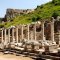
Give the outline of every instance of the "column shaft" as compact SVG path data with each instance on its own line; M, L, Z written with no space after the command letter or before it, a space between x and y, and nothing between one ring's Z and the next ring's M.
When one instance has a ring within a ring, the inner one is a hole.
M45 40L44 33L44 22L42 22L42 40Z
M12 28L12 38L13 42L15 42L14 33L14 28Z
M1 33L2 42L1 40L2 44L4 42L3 37L3 31L2 29L2 35Z
M28 30L28 41L29 39L29 25L27 26Z
M5 39L5 43L6 41L6 29L4 31L5 33L4 35Z
M18 44L18 27L16 27L16 40Z
M21 32L22 40L23 38L23 24L22 26L21 30L22 28Z
M54 19L51 23L51 40L54 41Z
M34 37L36 41L36 25L35 23L34 30L35 36Z
M60 30L58 31L59 33L59 46L60 44Z
M34 32L32 31L30 31L30 36L31 40L34 40Z
M10 29L8 29L8 41L10 44Z

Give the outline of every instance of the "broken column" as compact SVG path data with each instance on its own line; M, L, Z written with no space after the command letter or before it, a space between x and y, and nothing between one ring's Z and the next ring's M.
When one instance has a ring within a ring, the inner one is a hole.
M16 41L18 44L18 27L16 27Z

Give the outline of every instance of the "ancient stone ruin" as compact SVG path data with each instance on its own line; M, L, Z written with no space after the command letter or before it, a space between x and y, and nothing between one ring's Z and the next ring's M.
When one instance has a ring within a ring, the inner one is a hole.
M10 19L17 16L18 15L31 13L31 12L35 10L32 9L7 9L6 12L5 19L6 17L8 21Z
M29 54L32 50L35 54L37 51L39 55L40 54L45 53L47 55L49 53L53 53L51 54L55 53L53 54L58 53L60 52L60 18L58 15L57 19L54 19L53 17L49 20L45 19L47 20L42 20L30 23L31 24L22 24L14 26L11 25L9 28L4 28L6 27L0 28L0 49L4 50L5 49L10 49L10 48L20 52L21 51L23 51L23 54L25 52L29 52ZM8 9L6 13L6 17L9 18L7 17L12 18L16 16L16 14L20 14L18 15L22 14L26 14L27 12L27 14L31 12L33 10L18 10ZM55 58L54 56L53 58Z
M0 40L0 41L3 41L3 40L13 41L16 40L17 43L19 41L24 39L26 39L26 40L47 40L48 41L49 40L49 41L56 41L57 44L59 43L60 40L60 37L59 37L60 35L59 35L59 32L60 32L60 21L58 21L56 20L54 21L53 19L52 21L37 21L37 22L34 22L30 24L25 25L23 24L24 25L12 26L10 28L2 28L2 30L0 30L0 33L2 33L0 34L0 37L2 40ZM57 27L54 27L56 25ZM56 23L56 21L58 22ZM7 37L9 37L8 39ZM1 35L1 34L3 34ZM1 37L1 36L3 36ZM58 40L58 41L57 41Z

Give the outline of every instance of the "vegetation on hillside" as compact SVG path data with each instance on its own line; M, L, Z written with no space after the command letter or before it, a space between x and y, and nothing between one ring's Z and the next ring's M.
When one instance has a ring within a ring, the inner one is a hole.
M60 0L53 0L45 4L40 5L42 6L37 6L37 8L35 9L36 10L28 14L24 14L19 16L18 14L14 19L13 17L13 21L4 23L4 26L7 27L13 25L26 24L40 20L50 19L52 16L55 18L58 16L60 16Z

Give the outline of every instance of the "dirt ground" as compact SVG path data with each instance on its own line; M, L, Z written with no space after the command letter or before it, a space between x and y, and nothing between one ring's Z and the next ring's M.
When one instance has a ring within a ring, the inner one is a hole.
M0 60L34 60L28 57L24 57L21 55L22 56L18 56L10 54L6 54L0 53Z

